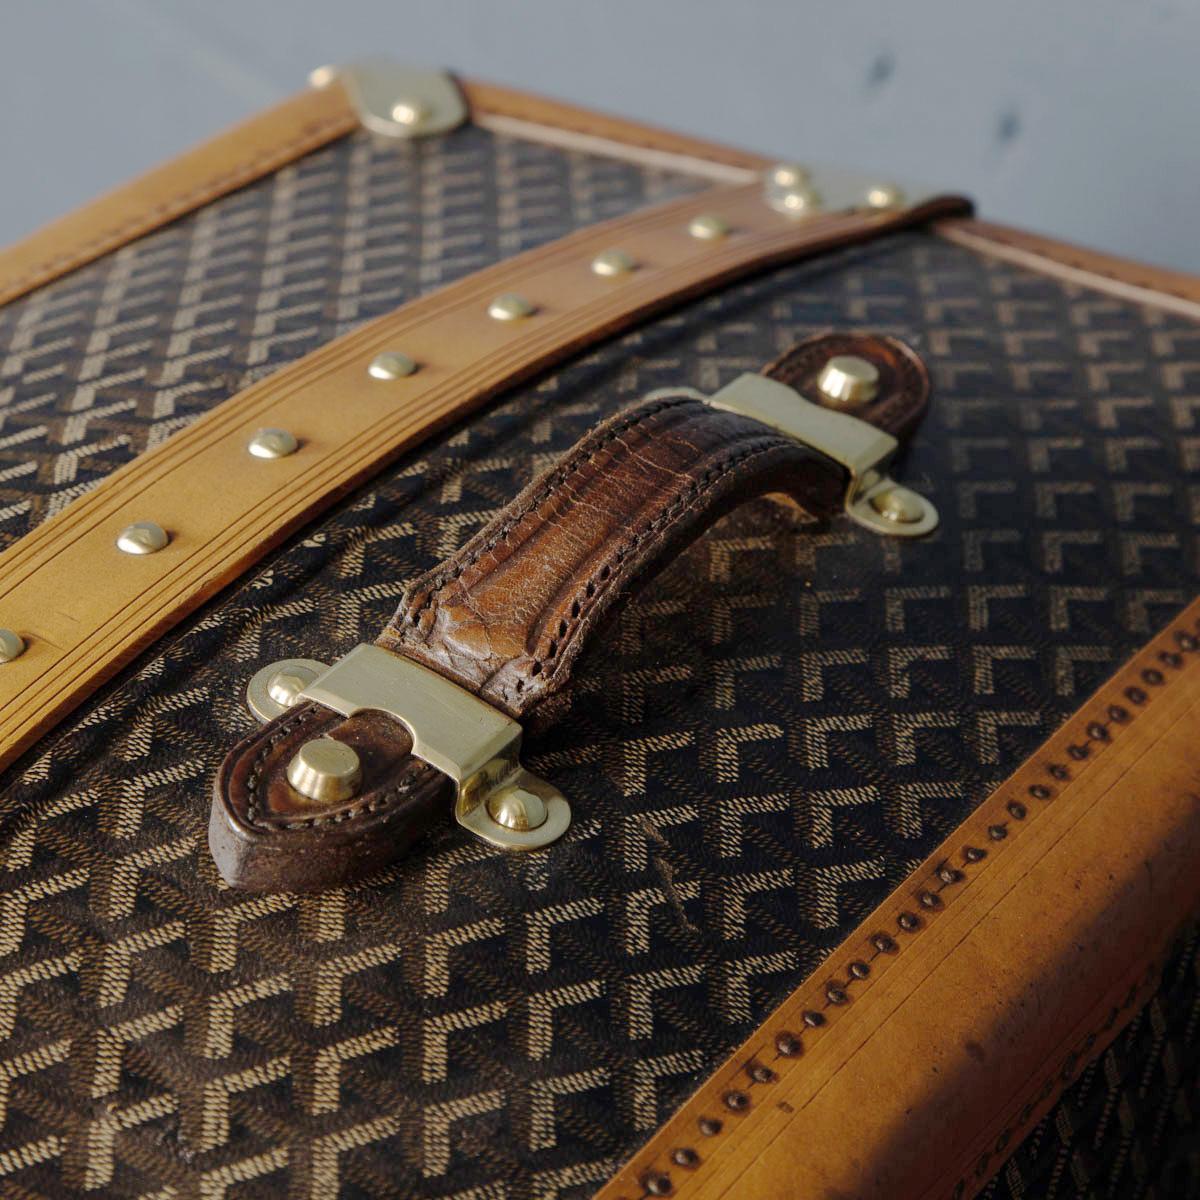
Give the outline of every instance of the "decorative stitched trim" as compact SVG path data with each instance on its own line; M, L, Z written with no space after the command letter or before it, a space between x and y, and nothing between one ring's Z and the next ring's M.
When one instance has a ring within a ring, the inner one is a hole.
M667 410L688 403L698 403L692 395L682 395L667 398L631 411L626 417L610 427L590 446L581 446L548 475L538 490L532 494L458 564L436 571L429 579L421 602L407 614L407 623L415 627L426 610L434 607L443 600L446 589L484 556L509 537L526 517L530 516L544 503L580 468L592 462L596 454L640 423Z
M644 522L621 546L611 562L604 565L580 590L572 602L570 618L560 620L557 635L551 638L546 653L532 660L528 673L534 676L540 675L547 663L551 668L546 679L552 679L564 660L554 661L560 649L569 643L574 632L609 589L610 581L625 560L645 540L654 536L673 521L683 510L704 495L718 478L738 465L769 452L794 446L793 442L783 436L764 434L757 439L758 444L729 454L711 464L704 473L680 492L670 506L652 519ZM517 692L523 690L524 680L518 679L515 685Z
M398 801L411 793L421 775L434 769L424 762L409 755L409 764L400 780L388 790L328 815L293 818L266 819L260 811L259 803L265 765L271 751L295 729L311 722L319 715L319 709L303 708L292 717L282 721L268 737L264 738L253 759L246 783L247 800L246 821L253 828L268 832L277 832L281 829L311 828L339 824L365 814L371 814L393 806Z
M695 1125L705 1148L728 1129L727 1121L745 1116L759 1104L771 1103L771 1090L787 1071L802 1069L797 1062L805 1050L804 1041L819 1037L845 1006L869 989L873 963L882 956L898 955L946 907L944 896L969 885L973 873L1009 836L1010 828L1035 818L1040 806L1052 803L1064 785L1068 785L1084 767L1050 760L1041 766L1041 777L1026 786L1026 797L1038 803L1031 807L1024 798L1005 794L1009 785L1003 785L958 831L968 840L957 863L946 859L934 868L934 879L917 893L917 904L896 914L894 932L879 930L868 935L862 951L847 964L845 980L833 976L822 986L822 1003L800 1010L797 1029L777 1028L773 1038L774 1057L769 1064L755 1057L741 1064L746 1082L725 1088L720 1098L720 1116L701 1113ZM1193 631L1182 627L1168 631L1178 649L1144 650L1136 684L1125 684L1121 695L1130 704L1109 703L1105 720L1088 720L1067 747L1066 758L1079 765L1088 761L1096 749L1113 743L1120 729L1130 726L1158 689L1168 685L1171 679L1200 648L1198 621ZM651 1167L638 1178L645 1196L671 1196L688 1175L673 1180L670 1168ZM688 1140L666 1151L670 1164L690 1172L702 1165L705 1158ZM1072 1071L1084 1061L1078 1056L1070 1059ZM975 823L977 837L972 839L967 827ZM1004 817L993 811L1002 802ZM1010 1137L1006 1144L1014 1148L1018 1142ZM983 846L988 840L994 844L990 851Z

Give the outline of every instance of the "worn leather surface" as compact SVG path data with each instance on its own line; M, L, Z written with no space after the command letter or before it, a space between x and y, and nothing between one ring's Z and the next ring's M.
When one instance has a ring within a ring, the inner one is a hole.
M575 660L631 592L731 508L771 492L784 493L816 523L837 514L845 487L843 472L832 461L750 418L712 408L691 394L660 394L605 421L523 491L456 554L412 583L377 643L434 669L513 717L524 717L566 686ZM409 757L410 737L397 721L390 740L376 713L332 721L308 704L276 719L229 751L215 782L210 838L218 868L229 883L258 890L307 890L352 882L403 853L416 837L447 816L450 795L442 788L443 812L437 813L437 772ZM896 436L909 434L923 414L929 397L928 375L918 357L900 343L868 334L829 334L810 339L774 363L766 374L802 386L811 400L846 411L846 406L824 401L814 382L822 364L836 354L855 354L878 364L880 391L853 415ZM287 765L302 742L321 733L365 749L364 782L353 801L322 805L293 790L286 779Z
M10 1083L0 1140L2 1185L40 1198L219 1193L233 1200L280 1196L587 1196L953 826L1197 590L1190 498L1199 341L1195 325L913 234L765 275L651 324L525 387L411 455L280 550L113 684L0 783L4 855L3 1060ZM399 865L355 887L302 897L244 895L221 885L204 844L212 773L226 747L255 728L240 695L258 665L293 654L331 658L378 634L395 609L395 586L442 563L596 422L661 386L714 389L828 326L883 328L914 343L930 364L936 399L897 472L938 504L944 526L921 544L885 543L841 521L797 530L777 505L748 503L700 538L628 605L600 653L579 659L568 712L527 744L530 765L569 793L581 818L564 843L521 861L437 829ZM1164 1195L1156 1169L1194 1128L1194 1039L1187 1001L1163 998L1093 1070L1084 1097L1040 1124L1002 1195L1049 1176L1060 1197ZM276 291L260 249L202 261L222 271L220 319L259 326L259 352L285 356L366 305L391 305L418 272L408 254L373 261L383 274L366 279L323 232L341 189L338 158L275 201L286 287ZM22 329L78 387L93 325L113 335L90 425L100 441L156 436L210 392L175 398L158 372L120 384L120 350L147 336L111 325L153 312L164 356L192 243L186 236L141 258L125 291L117 270L28 316ZM537 194L559 198L572 177L539 154L520 159L522 239L536 236ZM6 419L41 456L84 446L23 409ZM268 206L225 211L223 233L269 229ZM83 456L75 482L45 474L44 493L82 484L120 447ZM568 212L625 185L586 173ZM18 404L55 388L22 375ZM382 220L394 175L370 192ZM104 284L120 296L116 318L100 312ZM221 373L254 369L214 358L212 393ZM138 412L98 414L124 394ZM205 335L244 354L232 331Z

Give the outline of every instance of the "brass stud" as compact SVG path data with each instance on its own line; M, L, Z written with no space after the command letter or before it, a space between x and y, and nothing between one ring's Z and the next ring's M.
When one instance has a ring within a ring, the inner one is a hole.
M513 293L505 293L492 300L488 307L488 315L493 319L500 321L518 321L529 317L537 312L537 306L523 296Z
M543 825L547 818L547 807L539 796L525 789L513 786L501 789L492 795L487 802L487 810L493 821L504 828L520 832L527 832Z
M116 545L122 552L133 555L146 555L158 552L169 544L170 537L157 523L142 520L127 527L117 536Z
M837 355L828 360L821 371L817 381L817 387L826 399L845 406L857 406L867 403L878 393L879 371L874 363L855 355Z
M912 524L922 519L925 512L925 504L921 497L906 488L896 486L880 492L873 496L870 501L872 508L887 520L900 524Z
M408 355L398 351L388 351L377 354L368 367L369 376L379 380L388 381L412 375L418 368L417 363Z
M904 202L904 193L899 187L889 184L875 184L868 189L865 197L866 203L869 208L882 211L892 209L901 206Z
M337 75L337 68L331 65L322 65L312 70L308 77L309 85L318 90L328 87L335 79Z
M270 460L286 457L296 452L299 443L295 436L287 430L275 428L265 428L257 431L248 444L248 451L254 457Z
M398 124L415 129L428 119L430 112L428 106L417 100L409 99L401 99L392 106L391 117Z
M301 692L327 669L327 665L317 660L302 658L289 658L270 663L259 669L251 678L246 688L246 703L253 715L264 723L281 715L299 701Z
M361 783L361 766L358 754L348 745L329 737L321 737L308 742L301 746L287 767L287 778L292 787L303 796L322 803L334 803L348 799L356 794Z
M807 168L797 163L779 163L771 168L769 178L772 185L780 189L787 190L794 189L807 185L810 181L810 174Z
M693 217L688 226L688 232L694 239L711 241L720 240L730 233L730 224L718 214L704 213Z
M602 277L615 277L630 273L636 269L638 265L631 255L621 249L608 249L600 253L592 260L591 267L592 272Z
M6 628L0 628L0 664L8 663L23 654L26 648L26 642L15 632Z
M772 207L789 215L798 216L806 216L820 211L822 204L822 197L816 190L807 185L800 185L776 193L771 200Z

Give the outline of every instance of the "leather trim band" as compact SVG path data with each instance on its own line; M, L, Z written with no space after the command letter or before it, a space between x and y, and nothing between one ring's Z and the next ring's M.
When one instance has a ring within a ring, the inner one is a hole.
M26 652L0 670L0 768L121 666L307 520L403 451L505 388L656 311L760 268L963 210L967 202L948 197L905 212L827 215L796 222L770 209L755 186L723 189L668 203L578 233L489 268L346 335L240 393L114 474L0 555L0 607L6 624L29 642ZM131 559L112 546L122 527L152 519L171 534L171 543L156 554ZM302 443L298 453L272 462L249 457L246 443L262 425L288 428ZM366 367L376 353L402 348L422 365L414 376L386 382L368 377ZM486 311L493 296L518 290L540 306L537 314L522 321L494 321ZM644 265L624 277L602 278L587 268L592 256L618 244ZM716 242L688 236L688 219L705 209L725 216L733 232Z
M0 305L11 301L286 165L358 128L358 119L341 86L336 83L324 89L310 89L226 131L40 229L18 243L0 251ZM560 143L731 182L744 182L765 163L757 156L490 84L459 80L476 124L529 139Z
M1200 601L1196 601L1079 710L916 869L751 1036L599 1194L600 1200L660 1195L690 1197L816 1195L906 1200L974 1195L1017 1146L1058 1085L1070 1082L1130 1017L1171 934L1200 903L1200 763L1193 752L1200 702Z
M1109 294L1134 303L1153 306L1200 321L1200 277L1149 266L1052 239L972 218L958 218L937 223L934 232L950 241L980 253L1001 259L1078 285Z

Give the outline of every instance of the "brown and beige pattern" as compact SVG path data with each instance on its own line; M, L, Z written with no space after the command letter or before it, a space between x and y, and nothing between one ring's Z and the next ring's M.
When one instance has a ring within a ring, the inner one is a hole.
M541 381L399 464L170 638L1 782L4 835L0 1180L17 1195L270 1196L576 1197L591 1194L740 1038L1053 727L1196 592L1197 328L1176 317L1099 297L914 233L775 273L656 321ZM239 688L259 662L293 653L332 655L374 635L395 607L396 586L449 554L595 419L661 385L713 389L804 335L833 325L872 326L914 342L933 368L936 400L903 474L938 503L944 527L924 544L883 543L841 522L797 532L775 508L755 505L717 527L627 610L605 655L582 661L571 712L528 746L533 765L577 798L577 827L550 853L516 861L443 829L383 879L313 897L240 895L220 887L203 845L209 781L222 747L249 728ZM255 270L225 293L223 318L268 340L259 366L321 338L309 322L369 315L315 285L331 254L317 221L310 251L297 230L276 249L302 267L262 333ZM1131 1157L1072 1169L1072 1196L1091 1186L1145 1193L1166 1125L1185 1120L1182 1098L1149 1128L1130 1128ZM92 328L103 285L24 325L31 346L54 342L55 314ZM1184 1018L1178 1037L1150 1042L1150 1064L1182 1087L1195 1052ZM157 281L153 259L134 272L166 312L187 286ZM1150 1016L1107 1053L1102 1065L1142 1051ZM53 502L55 454L31 460L52 479L20 526ZM82 374L88 334L73 340L63 378ZM55 373L41 379L19 375L58 404ZM131 441L150 437L156 418L150 400ZM1116 1072L1104 1094L1132 1094ZM239 359L230 384L258 369Z

